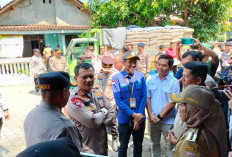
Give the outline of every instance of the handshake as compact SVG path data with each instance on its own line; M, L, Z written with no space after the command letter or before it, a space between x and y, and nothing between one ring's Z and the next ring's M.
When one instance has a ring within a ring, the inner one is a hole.
M140 124L141 124L144 117L142 114L138 113L133 113L132 115L134 124L133 129L137 131L138 130L140 129Z

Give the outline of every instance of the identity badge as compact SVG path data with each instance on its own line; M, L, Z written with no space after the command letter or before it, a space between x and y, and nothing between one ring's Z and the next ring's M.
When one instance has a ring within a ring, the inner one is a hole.
M135 107L136 109L136 99L134 98L130 98L130 108L134 109Z

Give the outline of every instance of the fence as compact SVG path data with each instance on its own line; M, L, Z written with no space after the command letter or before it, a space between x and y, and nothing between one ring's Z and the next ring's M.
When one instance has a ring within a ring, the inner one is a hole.
M33 81L33 77L30 72L30 68L29 61L30 63L30 58L18 58L14 59L0 59L0 86L16 85L21 84L25 84L32 83Z

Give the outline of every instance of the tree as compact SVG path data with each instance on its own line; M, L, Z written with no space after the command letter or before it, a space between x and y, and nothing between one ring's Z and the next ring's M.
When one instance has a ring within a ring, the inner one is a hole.
M194 37L198 38L202 41L209 41L216 40L221 38L221 33L227 31L231 29L231 24L228 20L232 18L231 12L231 8L232 0L89 0L87 7L92 11L92 25L96 27L102 26L111 27L109 28L121 26L136 25L143 27L150 26L154 26L155 24L154 18L156 17L162 20L159 25L173 24L169 21L171 16L176 16L183 19L184 23L184 26L194 28Z

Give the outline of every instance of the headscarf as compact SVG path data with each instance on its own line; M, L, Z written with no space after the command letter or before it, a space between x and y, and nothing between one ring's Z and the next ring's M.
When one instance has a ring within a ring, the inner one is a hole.
M227 156L227 142L226 129L226 125L224 115L219 102L216 98L215 103L211 105L211 109L209 110L192 105L187 103L186 108L186 112L187 110L186 116L187 120L186 125L187 128L202 128L201 132L205 138L208 146L208 150L210 150L211 154L212 157L223 157Z

